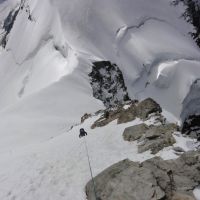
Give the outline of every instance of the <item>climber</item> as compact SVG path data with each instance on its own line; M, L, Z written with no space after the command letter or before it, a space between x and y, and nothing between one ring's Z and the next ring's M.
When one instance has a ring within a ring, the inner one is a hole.
M79 138L83 137L87 135L87 133L82 127L80 130Z

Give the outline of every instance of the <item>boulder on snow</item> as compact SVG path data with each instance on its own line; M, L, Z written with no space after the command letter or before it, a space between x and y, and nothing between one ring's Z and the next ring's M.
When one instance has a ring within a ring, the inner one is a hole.
M143 135L149 128L146 124L142 123L142 124L137 125L126 128L123 133L123 137L125 141L134 141L140 139Z
M163 200L172 199L177 200L181 199L182 200L186 199L190 200L194 199L193 193L193 189L199 185L200 179L200 151L195 152L194 151L185 153L179 158L175 160L171 160L165 161L158 157L153 158L142 163L134 162L128 160L124 160L111 166L102 172L94 178L97 199L106 200L148 200L146 199ZM86 186L86 193L89 200L95 200L93 186L93 182L90 180Z
M138 152L141 153L146 151L149 150L154 154L158 153L161 150L166 147L171 146L176 142L173 136L173 134L178 128L176 124L171 123L163 125L155 126L154 125L148 126L144 124L141 124L129 127L124 130L123 135L124 140L129 141L134 141L140 139L140 142L138 146Z
M151 171L151 170L145 168L141 168L138 163L133 162L127 159L120 162L112 166L105 170L94 179L97 199L106 200L146 200L150 197L157 196L160 200L166 195L158 185L157 187L156 179ZM93 183L91 180L86 187L86 193L89 200L96 200L93 189Z
M126 123L132 121L136 119L137 115L136 105L133 103L133 105L132 103L128 109L122 109L118 118L117 123L118 124Z
M92 116L93 115L86 113L81 117L81 123L85 123L83 122Z
M162 111L162 109L158 103L156 102L151 98L148 98L144 100L138 104L137 109L137 116L142 119L144 120L145 119L151 114L154 113L161 113Z
M176 142L173 136L169 133L166 133L160 137L156 138L158 139L150 140L144 140L144 142L142 144L138 145L138 152L141 153L145 152L146 151L151 150L151 153L154 154L158 153L161 150L166 147L171 146Z

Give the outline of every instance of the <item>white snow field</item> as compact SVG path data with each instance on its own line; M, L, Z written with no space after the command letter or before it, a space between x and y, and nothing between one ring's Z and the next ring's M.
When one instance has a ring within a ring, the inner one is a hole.
M100 109L104 108L103 103L94 98L88 75L90 73L93 61L108 60L117 64L123 73L129 94L133 98L143 99L150 96L154 98L164 109L169 121L178 122L189 114L198 113L199 103L196 93L199 89L197 81L200 77L200 51L188 33L194 29L180 17L185 8L181 6L175 7L170 4L171 0L41 0L25 0L23 9L20 9L13 26L8 36L6 47L0 49L0 200L81 200L85 199L84 187L91 177L89 171L83 139L78 138L79 128L84 127L88 133L87 142L94 176L117 161L127 158L136 161L141 161L152 157L151 153L138 154L136 143L123 142L122 133L125 127L139 123L139 119L128 124L118 125L114 122L105 127L92 130L89 128L95 118L87 120L84 124L80 125L81 116L86 113L93 113ZM12 9L18 9L20 0L6 0L0 2L0 31L2 35L4 20ZM186 150L193 148L192 141L179 136L176 145L181 146ZM158 153L165 159L176 158L171 148ZM70 130L72 124L77 126ZM192 106L189 102L195 102Z

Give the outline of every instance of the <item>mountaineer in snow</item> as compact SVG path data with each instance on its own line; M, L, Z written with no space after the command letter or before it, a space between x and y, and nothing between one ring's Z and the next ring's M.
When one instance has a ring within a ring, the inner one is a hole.
M83 137L87 135L87 133L82 127L80 130L79 138Z

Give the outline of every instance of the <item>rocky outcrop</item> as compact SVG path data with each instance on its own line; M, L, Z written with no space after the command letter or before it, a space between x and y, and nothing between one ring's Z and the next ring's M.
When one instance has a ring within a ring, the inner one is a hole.
M118 108L113 110L108 110L108 109L104 111L100 112L103 113L100 118L93 123L91 127L93 129L97 127L101 127L105 126L111 122L119 118L121 110L122 110L122 108Z
M142 123L144 124L141 124L129 127L125 129L123 133L123 137L125 141L134 141L140 139L149 128L146 124Z
M92 116L93 115L86 113L81 117L81 123L85 123L83 122Z
M118 163L113 165L105 170L94 178L95 188L97 199L102 200L151 200L180 200L193 200L194 198L193 193L193 189L199 185L200 181L200 151L197 152L192 152L184 153L179 159L173 160L165 161L160 158L156 157L146 161L142 163L133 162L129 160L124 160ZM86 193L89 200L95 200L94 192L93 187L93 182L90 180L86 186Z
M175 124L171 123L169 124L154 126L155 125L148 126L144 124L137 125L130 127L126 128L123 133L123 136L124 140L128 141L132 141L139 140L138 151L140 153L150 150L154 154L158 153L161 150L166 147L171 146L176 142L173 136L173 133L178 130L178 126Z
M3 29L4 31L1 37L1 45L5 48L7 43L8 37L8 36L10 33L12 29L17 16L19 12L19 9L15 10L10 11L10 12L4 21L3 25Z
M182 133L190 136L191 137L196 139L200 141L200 115L192 115L188 117L183 124L182 131Z
M98 99L102 101L107 108L110 107L123 103L126 101L130 100L129 96L128 95L127 89L125 85L123 75L121 71L117 65L112 63L108 61L100 61L98 62L94 62L93 65L92 71L89 75L90 79L91 77L91 83L90 81L93 91L93 96Z
M117 120L117 123L120 124L129 122L135 120L137 117L137 104L133 103L133 105L132 103L128 109L121 109L119 116Z
M137 116L140 118L144 120L145 119L151 114L154 113L161 113L162 111L162 110L159 104L156 102L151 98L148 98L144 100L139 103L136 110L137 110Z
M160 120L161 123L165 122L164 121L164 119L162 115L159 114L163 111L162 110L159 104L156 103L153 99L149 98L143 101L139 102L135 100L133 101L128 101L127 103L116 106L114 109L109 109L105 110L103 115L96 121L94 123L92 126L92 128L101 127L106 125L112 121L117 120L117 123L120 124L129 122L134 120L137 118L139 118L143 120L147 120L151 113L152 114L153 113L157 115ZM128 108L125 107L127 106Z
M8 15L5 19L3 23L3 32L1 33L0 40L0 45L4 48L6 47L8 39L9 39L9 35L13 27L17 17L20 11L20 10L24 10L26 13L28 17L28 20L33 21L35 21L34 20L31 14L30 7L28 4L29 3L25 0L21 0L20 4L14 9L10 11Z

